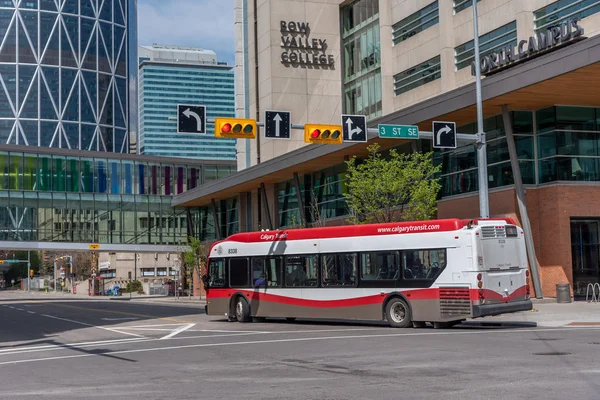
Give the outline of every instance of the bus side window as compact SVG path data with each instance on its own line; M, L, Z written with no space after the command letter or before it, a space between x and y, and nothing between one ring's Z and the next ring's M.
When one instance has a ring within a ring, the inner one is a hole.
M318 286L317 261L316 255L297 255L293 256L285 256L285 265L284 269L285 283L286 287L314 287Z
M235 288L245 288L249 287L249 273L248 258L230 258L229 261L229 275L230 287Z
M361 280L397 280L400 274L397 256L397 252L385 251L387 252L377 252L361 253Z
M434 281L440 274L446 266L446 249L428 249L426 250L406 250L402 252L403 280L409 280Z
M355 286L357 282L357 253L343 253L341 254L337 254L321 255L322 281L322 286Z
M272 287L281 287L281 257L253 257L251 261L252 271L251 277L253 286L256 287L263 287L267 286Z

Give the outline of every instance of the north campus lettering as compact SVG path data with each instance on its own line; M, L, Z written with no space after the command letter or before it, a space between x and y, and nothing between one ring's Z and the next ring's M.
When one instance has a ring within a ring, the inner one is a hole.
M569 22L549 28L546 31L540 32L526 40L519 41L517 47L509 46L502 48L481 57L481 73L486 74L490 73L497 69L507 66L514 62L522 61L541 52L548 51L555 47L566 43L574 39L582 37L584 33L584 29L578 24L579 19L575 18ZM475 63L473 61L471 71L473 76L476 76L475 67Z

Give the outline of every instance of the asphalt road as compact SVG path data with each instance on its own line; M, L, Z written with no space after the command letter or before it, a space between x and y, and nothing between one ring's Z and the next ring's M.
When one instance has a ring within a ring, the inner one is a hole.
M444 330L424 329L394 329L383 326L345 323L304 321L289 323L282 321L242 324L206 316L199 306L98 300L8 299L0 297L0 398L15 399L214 399L533 399L600 399L600 329L596 327L539 327L523 324L486 327L473 325Z

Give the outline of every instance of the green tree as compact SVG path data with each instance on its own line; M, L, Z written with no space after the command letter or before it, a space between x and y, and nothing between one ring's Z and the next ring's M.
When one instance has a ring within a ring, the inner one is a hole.
M359 163L355 157L346 162L348 167L346 176L348 189L347 200L351 215L350 222L355 223L381 223L398 221L425 220L433 217L437 209L437 195L441 188L439 181L435 176L441 171L441 166L434 166L432 153L422 153L398 154L395 149L390 150L389 157L385 157L379 152L380 146L376 142L367 148L370 154L368 158Z
M189 297L193 289L193 278L194 272L200 278L205 272L207 256L205 247L201 243L199 239L190 236L188 239L188 248L182 251L181 252L182 268L185 272L186 279L189 279Z

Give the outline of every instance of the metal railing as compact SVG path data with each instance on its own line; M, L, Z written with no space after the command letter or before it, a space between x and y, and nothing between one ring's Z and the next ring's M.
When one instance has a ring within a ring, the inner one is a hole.
M586 301L589 303L596 303L600 302L600 283L588 283L586 293ZM590 291L591 293L591 299L590 296Z

